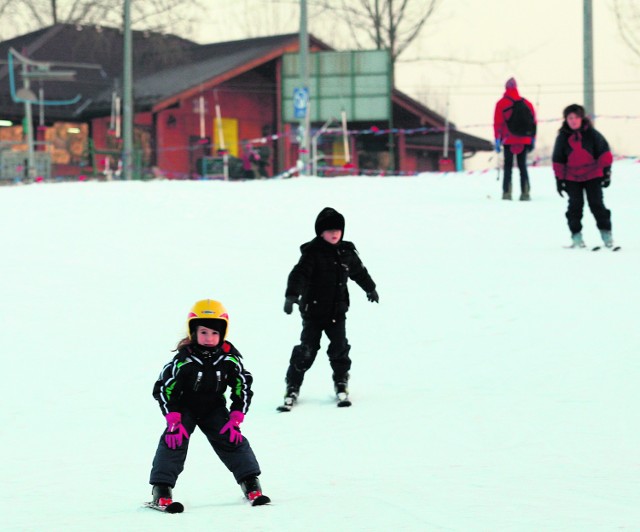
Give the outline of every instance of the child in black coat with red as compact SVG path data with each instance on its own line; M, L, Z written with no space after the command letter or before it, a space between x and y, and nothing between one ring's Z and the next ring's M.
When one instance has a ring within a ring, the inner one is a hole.
M582 233L582 221L585 195L605 246L615 250L612 233L611 211L605 206L603 190L611 184L611 167L613 159L607 139L594 128L585 111L584 107L578 104L573 104L566 107L563 112L564 121L558 133L554 147L552 159L558 193L562 196L565 191L569 198L566 216L572 240L572 248L585 248Z
M320 212L315 223L315 238L301 246L301 257L289 275L285 296L284 313L291 314L294 304L298 304L303 321L300 343L293 348L286 376L285 410L289 409L298 398L305 373L313 364L320 346L320 341L323 331L330 340L327 352L333 373L334 390L342 404L347 405L349 371L351 367L350 346L346 337L345 323L349 304L348 279L352 279L366 292L368 300L377 303L379 299L374 282L359 257L354 244L343 240L345 221L344 216L332 208L327 207Z

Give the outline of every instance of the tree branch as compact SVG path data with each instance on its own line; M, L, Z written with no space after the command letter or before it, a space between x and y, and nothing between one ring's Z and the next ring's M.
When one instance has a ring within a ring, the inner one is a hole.
M640 44L636 36L640 28L634 31L634 28L629 23L630 20L640 20L640 15L635 6L630 8L631 13L626 12L626 13L619 0L614 0L613 6L617 24L620 34L623 39L628 46L636 55L640 56Z

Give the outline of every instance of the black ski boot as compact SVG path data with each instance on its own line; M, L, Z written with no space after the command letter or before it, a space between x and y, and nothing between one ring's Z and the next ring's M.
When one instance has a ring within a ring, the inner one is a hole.
M344 407L351 406L351 402L349 398L348 382L349 378L349 373L339 378L334 375L334 388L336 395L337 405L340 407Z
M343 394L348 395L349 391L348 388L349 374L348 372L343 374L339 375L334 374L332 375L334 383L334 388L336 395Z
M334 387L336 395L343 394L347 394L348 396L348 383L346 382L335 382Z
M260 483L257 476L250 476L239 482L246 499L254 506L258 506L267 504L271 502L270 498L262 493Z
M159 505L168 506L172 501L172 488L165 484L158 484L153 486L152 492L153 502Z
M156 510L172 514L175 513L182 513L184 510L184 506L179 502L172 500L172 487L166 484L154 484L152 490L152 501L144 504L147 507Z
M288 385L287 386L284 398L284 403L277 408L278 411L283 412L287 412L291 410L293 406L297 401L299 394L299 387Z
M298 398L300 390L300 388L296 386L288 385L286 389L285 398L285 399L289 398L293 401L291 402L296 402Z

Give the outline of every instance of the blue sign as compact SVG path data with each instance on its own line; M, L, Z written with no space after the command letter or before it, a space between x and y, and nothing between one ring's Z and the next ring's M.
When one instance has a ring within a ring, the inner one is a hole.
M298 119L306 118L307 107L309 99L309 89L305 87L302 88L296 87L293 93L294 117Z

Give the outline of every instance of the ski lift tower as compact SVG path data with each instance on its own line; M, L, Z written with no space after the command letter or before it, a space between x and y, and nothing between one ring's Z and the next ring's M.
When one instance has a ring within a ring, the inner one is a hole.
M25 132L27 139L27 170L26 177L32 182L36 176L33 127L32 104L53 105L67 105L75 103L81 99L79 95L70 100L58 101L51 101L41 100L30 88L31 81L75 81L75 71L69 70L52 70L52 63L32 60L18 53L15 49L11 48L9 52L9 71L11 94L13 101L17 103L25 103ZM16 91L13 73L13 56L22 64L21 76L23 80L23 87Z

